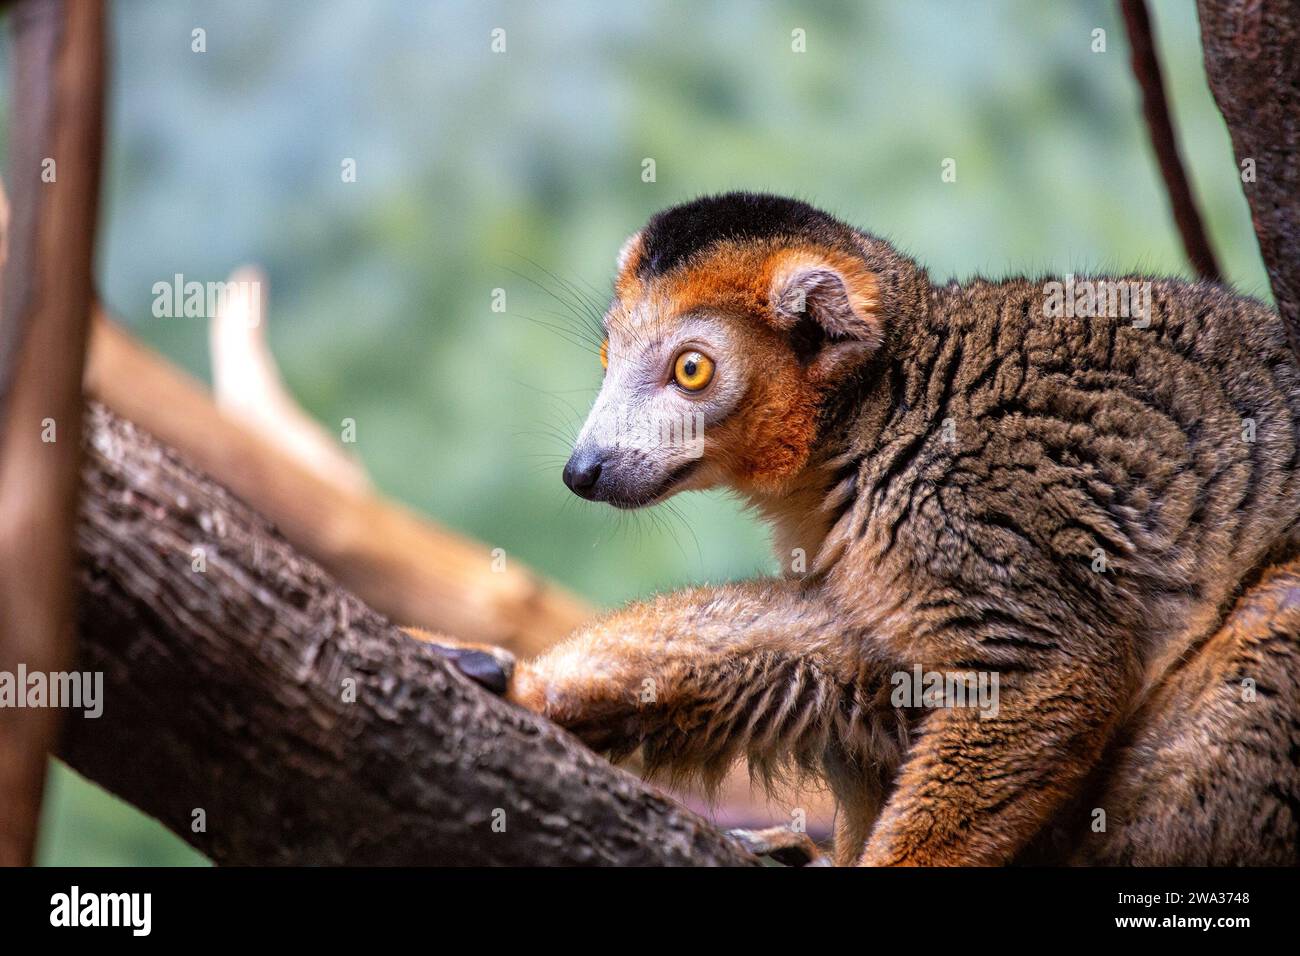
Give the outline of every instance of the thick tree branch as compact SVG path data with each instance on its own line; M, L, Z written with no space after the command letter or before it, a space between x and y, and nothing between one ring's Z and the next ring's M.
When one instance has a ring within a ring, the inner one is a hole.
M217 862L233 864L750 864L757 862L731 839L592 753L544 720L489 695L452 670L433 648L407 637L338 586L226 490L195 472L156 440L100 405L91 405L87 420L85 491L78 534L81 668L104 673L103 717L70 716L62 754L73 767L159 819Z
M1300 357L1300 161L1300 13L1300 7L1292 0L1198 0L1204 57L1210 88L1228 126L1261 251L1277 304L1296 354Z

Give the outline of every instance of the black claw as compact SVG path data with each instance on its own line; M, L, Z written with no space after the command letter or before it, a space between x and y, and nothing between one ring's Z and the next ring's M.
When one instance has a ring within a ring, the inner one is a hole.
M777 826L761 830L734 829L727 832L736 839L752 854L769 858L786 866L795 867L827 865L829 861L811 839L786 827Z
M483 651L467 651L457 661L458 667L464 674L499 696L507 691L508 681L505 671L495 657Z
M508 676L503 666L492 654L478 650L435 645L440 654L452 662L463 674L490 691L499 695L504 695L508 687Z
M815 858L806 847L800 846L775 847L768 855L777 862L788 867L803 867L809 865Z

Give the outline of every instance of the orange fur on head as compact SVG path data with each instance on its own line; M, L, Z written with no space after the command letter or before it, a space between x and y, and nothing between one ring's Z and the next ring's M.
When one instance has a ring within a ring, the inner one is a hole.
M780 493L806 466L817 435L818 409L825 392L847 368L850 354L841 347L807 364L798 360L787 336L801 317L782 309L789 286L810 273L839 276L851 315L833 315L825 330L828 338L847 339L861 346L852 356L875 350L883 339L883 324L878 314L879 290L875 277L861 260L834 248L806 243L794 246L779 241L721 242L685 265L647 284L637 273L641 255L639 234L628 241L620 255L619 298L623 301L652 296L670 317L704 310L747 322L748 340L743 354L722 357L730 363L745 362L751 387L740 410L714 431L709 446L737 489L769 495ZM817 302L807 303L810 313L817 311ZM827 316L819 314L810 319L825 322Z
M817 433L818 392L809 385L805 370L795 361L779 335L767 329L755 329L750 348L744 359L750 365L750 386L744 403L739 411L713 430L708 444L728 474L732 485L739 490L769 495L780 494L788 482L805 468Z

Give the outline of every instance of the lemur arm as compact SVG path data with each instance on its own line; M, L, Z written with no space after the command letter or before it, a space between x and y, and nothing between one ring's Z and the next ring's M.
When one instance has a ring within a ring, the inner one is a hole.
M648 771L665 770L679 776L698 776L707 784L716 783L732 764L744 756L760 774L819 765L835 720L859 675L846 670L843 639L831 610L793 582L770 580L729 586L685 590L628 606L592 624L540 658L516 666L510 698L568 728L595 749L623 757L643 744Z

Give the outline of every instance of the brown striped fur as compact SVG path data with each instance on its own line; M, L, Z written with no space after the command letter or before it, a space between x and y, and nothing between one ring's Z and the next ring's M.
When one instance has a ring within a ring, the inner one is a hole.
M713 779L744 758L762 778L813 773L827 781L841 804L836 859L869 864L999 864L1018 860L1140 863L1296 863L1300 826L1300 374L1275 311L1211 284L1152 279L1149 328L1124 319L1045 316L1045 282L1019 279L933 286L920 268L882 242L797 203L748 195L701 201L660 215L625 247L609 317L611 353L628 355L691 314L721 317L732 343L718 369L743 378L745 398L708 428L704 462L679 489L724 485L739 491L771 520L784 579L682 591L617 611L515 673L512 696L616 755L643 747L650 768ZM889 698L894 674L923 670L997 674L1001 696L996 717L962 706L896 707ZM785 307L791 282L814 282L806 315ZM790 571L793 549L807 553L806 571Z

